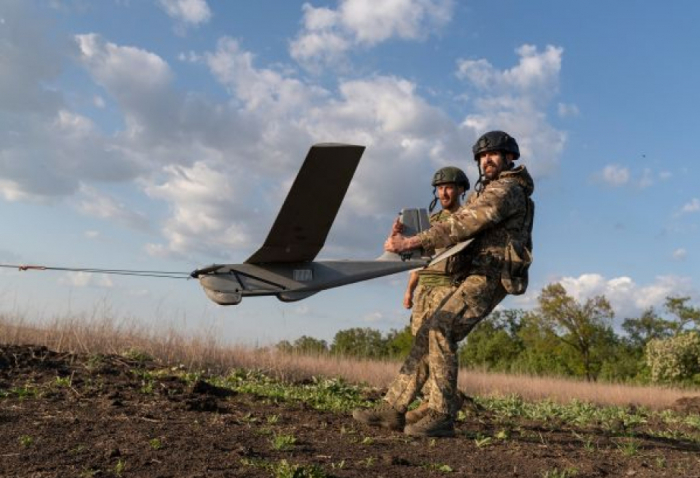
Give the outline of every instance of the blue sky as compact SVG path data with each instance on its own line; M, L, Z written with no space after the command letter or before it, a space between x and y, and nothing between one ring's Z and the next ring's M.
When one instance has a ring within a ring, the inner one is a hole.
M605 293L617 312L617 323L663 301L668 295L686 295L699 304L700 175L692 162L696 155L700 34L693 23L700 12L696 2L617 2L386 0L215 2L200 0L54 0L50 1L2 0L0 7L0 214L3 219L0 262L56 266L186 271L215 262L241 262L254 252L263 240L311 143L346 142L368 146L321 258L371 258L378 256L393 218L402 207L426 207L431 198L430 177L437 168L450 164L462 167L474 183L478 175L469 150L476 138L489 129L504 129L516 137L536 182L535 258L528 295L507 299L502 306L532 308L541 288L558 280L579 300ZM228 341L262 344L307 335L329 339L339 330L352 327L401 328L409 318L401 303L405 274L325 292L298 303L284 304L272 298L246 299L239 307L220 307L207 301L197 282L45 272L21 272L0 269L0 312L47 320L68 315L174 325L189 330L212 330Z

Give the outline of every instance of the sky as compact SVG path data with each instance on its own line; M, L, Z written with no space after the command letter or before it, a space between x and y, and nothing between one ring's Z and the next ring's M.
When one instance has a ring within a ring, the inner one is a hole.
M0 0L0 263L64 267L188 272L209 263L244 262L262 243L311 144L325 142L360 144L367 148L319 259L371 259L379 256L393 219L403 207L427 207L432 197L430 181L435 170L448 164L463 168L473 183L479 178L470 147L486 130L506 130L519 141L523 162L535 179L534 261L527 294L506 299L500 307L531 309L544 286L560 281L577 301L604 294L614 307L616 325L652 306L661 311L666 296L689 296L691 305L700 305L700 174L694 162L697 156L700 62L699 3L690 0L658 1L377 0L216 2L209 0ZM248 298L233 308L209 303L197 281L0 269L0 313L38 321L64 317L105 318L188 331L212 331L227 342L263 345L306 335L331 341L337 331L359 326L387 331L404 327L410 314L401 306L407 275L401 274L327 291L293 304L270 298Z

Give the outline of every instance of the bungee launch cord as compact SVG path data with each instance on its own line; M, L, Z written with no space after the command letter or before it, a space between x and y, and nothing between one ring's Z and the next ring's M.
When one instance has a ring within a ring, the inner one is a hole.
M24 265L0 264L0 268L16 269L20 271L35 270L50 270L55 271L78 272L117 275L166 278L181 279L190 279L190 272L160 271L129 270L113 269L81 268L57 267L53 267L38 265Z

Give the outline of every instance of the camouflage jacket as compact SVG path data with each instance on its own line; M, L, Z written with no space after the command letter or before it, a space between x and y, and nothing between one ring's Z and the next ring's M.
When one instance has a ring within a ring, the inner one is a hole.
M443 221L434 225L419 234L423 247L428 250L444 248L473 237L472 243L462 252L467 258L466 265L469 273L483 273L491 275L502 268L505 250L508 239L531 249L531 227L534 211L534 204L530 198L534 189L534 181L524 166L519 166L502 172L497 179L485 183L482 191L472 193L462 207Z

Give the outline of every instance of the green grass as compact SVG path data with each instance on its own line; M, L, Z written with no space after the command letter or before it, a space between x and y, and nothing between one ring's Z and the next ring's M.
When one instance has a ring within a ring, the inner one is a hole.
M297 441L296 437L292 435L278 434L276 432L270 440L273 449L280 451L287 451L293 448Z
M231 389L241 393L247 393L262 397L285 401L297 401L304 402L318 410L338 412L348 412L354 408L372 405L369 401L362 398L362 387L352 385L339 378L314 378L310 384L290 384L274 379L259 372L244 370L238 370L227 376L215 378L209 381L214 385Z

